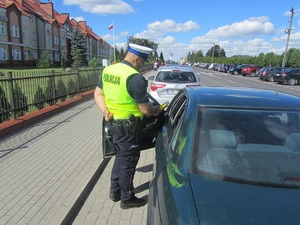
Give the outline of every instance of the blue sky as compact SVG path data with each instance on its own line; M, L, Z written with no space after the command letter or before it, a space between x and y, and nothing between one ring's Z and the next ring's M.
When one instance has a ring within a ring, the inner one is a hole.
M165 60L171 59L176 61L187 56L189 52L202 50L204 54L212 47L214 43L224 49L228 57L238 54L249 55L257 55L261 53L275 52L280 55L284 52L287 40L286 28L288 28L291 15L290 9L293 8L295 13L292 22L292 29L290 37L289 47L300 48L300 1L290 0L226 0L205 1L197 0L185 0L181 1L157 0L53 0L54 8L60 13L67 13L78 21L85 20L95 33L112 45L122 46L125 48L127 37L132 36L148 39L158 44L158 54L163 53ZM108 26L114 22L114 31L108 30Z

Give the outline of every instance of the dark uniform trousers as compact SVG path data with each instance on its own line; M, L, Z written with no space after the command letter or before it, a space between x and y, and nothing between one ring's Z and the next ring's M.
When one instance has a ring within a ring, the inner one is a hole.
M116 193L121 191L121 201L129 200L129 199L134 196L134 191L133 182L134 176L136 169L137 164L140 157L140 149L138 141L140 138L138 137L139 133L139 129L137 129L133 132L124 131L121 127L113 123L110 123L110 130L112 138L113 143L116 151L116 154L111 176L111 184L110 191Z

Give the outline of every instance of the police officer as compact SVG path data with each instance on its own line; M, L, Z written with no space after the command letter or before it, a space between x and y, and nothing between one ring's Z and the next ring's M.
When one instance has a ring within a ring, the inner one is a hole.
M102 112L106 121L109 121L109 126L111 133L112 141L116 151L115 159L111 174L110 199L116 202L121 200L120 207L124 209L143 206L147 203L143 198L137 198L134 193L133 181L137 163L140 157L139 138L140 130L140 126L143 116L156 116L163 111L160 107L151 105L147 96L147 80L138 72L145 62L149 62L148 57L153 50L147 47L130 43L128 48L128 52L122 62L109 66L104 69L98 85L95 90L94 95L96 103Z

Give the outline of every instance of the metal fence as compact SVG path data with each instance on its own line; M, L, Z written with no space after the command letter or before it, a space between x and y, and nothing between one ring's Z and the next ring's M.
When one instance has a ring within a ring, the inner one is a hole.
M103 66L102 68L87 68L63 73L53 70L51 71L47 70L43 71L39 70L27 71L0 72L0 123L7 121L44 108L67 100L79 95L84 92L94 89L98 83L99 77L103 70ZM154 68L152 64L148 64L141 69L141 74Z
M2 73L0 77L0 123L26 114L67 100L76 96L83 92L94 89L98 81L103 68L89 68L85 69L81 69L76 71L66 72L63 73L54 71L43 71L39 70L33 71L18 71Z

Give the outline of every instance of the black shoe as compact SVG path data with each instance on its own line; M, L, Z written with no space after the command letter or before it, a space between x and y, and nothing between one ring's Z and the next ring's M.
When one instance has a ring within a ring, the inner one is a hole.
M121 193L119 192L110 192L109 197L112 201L117 202L121 200Z
M122 209L126 209L131 208L144 206L146 203L145 199L135 197L134 195L131 199L123 201L121 201L120 206Z

